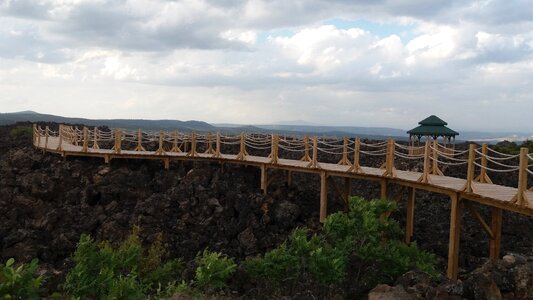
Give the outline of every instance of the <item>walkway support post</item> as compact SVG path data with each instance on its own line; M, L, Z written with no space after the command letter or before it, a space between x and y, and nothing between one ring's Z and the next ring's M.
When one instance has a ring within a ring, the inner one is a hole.
M43 148L47 149L48 148L49 132L49 126L46 126L45 129L45 147Z
M260 168L261 168L261 190L262 190L264 195L268 194L267 193L268 184L268 180L267 175L268 175L267 170L267 168L265 164L262 164Z
M35 128L37 136L37 146L40 147L41 147L41 135L40 130L41 132L41 128L40 126L38 127L36 126Z
M474 161L475 163L475 144L470 144L469 147L468 165L467 170L467 180L466 184L465 191L470 193L474 192L473 182L474 178L475 166Z
M236 158L238 160L245 160L246 156L248 155L246 151L245 144L245 134L242 132L240 135L240 149L239 153Z
M461 200L458 194L454 193L455 194L450 195L451 201L451 214L450 218L449 241L448 261L447 276L449 279L456 280L458 273L459 250L460 236L460 230L462 213Z
M385 164L385 171L383 175L383 176L394 177L396 176L396 174L394 166L394 161L395 157L394 155L395 147L395 143L393 139L392 138L388 140L387 149L386 159Z
M88 145L89 141L88 134L88 129L87 127L83 127L83 144L82 151L84 152L88 152Z
M323 172L320 172L320 180L321 184L320 191L320 223L324 223L327 216L327 174L325 171L321 171Z
M308 165L308 168L317 168L319 167L318 162L318 152L317 154L318 148L318 139L316 136L313 139L312 159Z
M139 127L137 135L137 148L136 146L135 151L145 151L145 149L142 145L143 135L142 136L142 131Z
M191 148L189 152L188 151L187 156L193 157L197 156L196 147L196 135L195 131L192 131L191 136Z
M63 125L61 124L59 124L58 134L59 136L59 141L58 146L56 150L60 151L64 150L62 149L63 137Z
M520 159L519 164L519 168L518 189L517 194L513 197L512 202L517 204L523 206L527 204L527 192L528 188L527 184L528 166L528 148L524 147L521 147L519 157Z
M309 139L308 135L305 135L304 140L304 155L301 159L302 161L306 161L307 162L311 160L311 159L309 155Z
M351 165L351 164L348 159L348 142L349 142L347 137L344 137L343 140L343 148L342 157L340 161L337 163L340 165Z
M488 145L483 143L482 148L481 165L480 172L479 176L473 180L482 183L493 183L487 174L487 163Z
M159 135L159 145L158 149L155 153L158 155L163 155L165 154L164 147L164 134L163 130L160 130ZM165 160L165 168L167 169L170 167L167 167L167 163Z
M115 153L120 154L121 152L122 134L121 130L120 129L116 129L115 132L115 144L113 148L112 149Z
M409 188L408 193L407 205L406 214L406 219L405 238L405 242L406 244L410 244L414 233L414 217L415 205L416 189L414 188Z
M207 150L204 152L207 154L213 154L216 152L213 150L212 143L212 138L213 140L212 134L210 131L208 134L208 139L207 144L208 142Z
M277 134L273 134L272 136L271 147L271 152L269 156L271 165L272 164L277 164L278 162L278 154L279 148L278 150L279 137Z
M430 179L429 174L430 170L429 162L430 164L430 156L429 158L430 152L430 142L428 137L426 141L424 149L424 159L423 170L423 174L418 181L424 183L429 183Z
M95 149L99 149L98 140L98 130L96 126L95 126L93 130L93 144L92 148Z
M500 257L501 230L502 222L502 209L500 208L492 207L491 218L491 230L493 237L489 242L490 255L490 259L494 261L499 259Z
M348 171L357 173L361 171L360 160L360 139L358 136L355 141L354 148L354 154L353 163L351 166Z

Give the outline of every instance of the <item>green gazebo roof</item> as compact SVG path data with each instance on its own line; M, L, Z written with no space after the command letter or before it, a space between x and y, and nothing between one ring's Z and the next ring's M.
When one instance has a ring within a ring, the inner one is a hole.
M449 137L459 135L459 133L447 127L446 128L447 122L434 115L432 115L427 118L419 122L420 126L417 127L406 132L409 134L417 136L435 136L433 137L441 136L445 136Z

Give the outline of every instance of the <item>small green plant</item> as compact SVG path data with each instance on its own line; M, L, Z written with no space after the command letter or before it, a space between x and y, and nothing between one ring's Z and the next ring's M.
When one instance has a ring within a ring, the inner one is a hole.
M10 131L10 137L13 139L32 139L33 134L33 130L30 126L26 126L21 125L17 126Z
M196 260L198 264L195 275L195 285L204 290L214 290L224 288L236 269L236 265L232 259L225 256L218 252L211 252L206 249L204 251L198 254Z
M104 242L99 245L88 235L84 234L81 237L73 257L75 264L74 268L68 273L63 288L69 296L74 297L101 299L106 298L115 299L143 299L147 293L153 293L166 287L179 277L183 269L183 263L179 260L171 260L165 263L161 263L164 252L160 235L147 251L143 250L138 234L138 227L134 227L133 233L117 248L113 248L108 242Z
M35 275L38 265L38 260L34 259L28 264L20 264L17 268L15 265L15 260L10 257L0 271L0 299L39 299L38 295L43 278Z

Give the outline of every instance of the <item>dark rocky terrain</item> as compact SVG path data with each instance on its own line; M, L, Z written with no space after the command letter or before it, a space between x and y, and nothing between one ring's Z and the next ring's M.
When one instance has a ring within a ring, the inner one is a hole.
M305 226L313 230L321 228L318 221L319 199L319 177L312 174L293 174L292 186L287 186L284 172L272 170L271 176L277 175L265 196L260 189L260 172L258 168L205 162L172 162L170 170L165 170L160 161L114 160L108 165L98 158L65 158L52 154L44 154L32 147L30 138L9 137L13 126L2 126L0 132L0 261L14 256L19 262L38 257L48 277L47 287L53 290L62 279L71 264L69 257L74 250L81 233L89 233L97 239L119 242L128 235L133 225L139 225L144 243L149 243L162 231L171 257L183 257L189 261L204 248L220 251L239 260L261 253L278 245L296 227ZM417 191L414 238L420 247L436 254L439 258L439 267L444 273L448 248L449 202L445 196ZM478 223L465 211L462 227L460 263L462 279L467 280L478 273L489 272L484 264L488 255L488 239ZM532 255L533 237L533 223L530 218L505 212L503 225L502 254L513 252L523 256ZM379 195L379 184L362 181L353 181L353 194L373 199ZM343 203L330 187L328 213L343 210ZM392 216L403 225L405 216L404 195L398 209ZM512 185L515 179L501 176L492 179ZM243 295L245 288L234 282L231 288ZM464 170L457 169L445 173L465 174ZM489 210L476 205L487 218ZM402 165L414 169L420 169L420 165ZM379 165L380 161L370 161L374 165ZM398 189L393 187L392 194Z

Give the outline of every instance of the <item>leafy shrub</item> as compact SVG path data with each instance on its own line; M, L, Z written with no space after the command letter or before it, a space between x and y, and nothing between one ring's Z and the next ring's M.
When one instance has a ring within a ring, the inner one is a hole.
M384 200L376 200L368 201L355 197L350 200L350 208L348 213L336 213L327 217L322 232L310 237L307 231L303 229L296 229L283 244L261 256L246 260L243 267L251 277L266 281L275 287L292 287L300 282L309 281L323 287L330 286L339 286L349 278L351 285L360 286L364 289L371 287L379 281L390 281L410 269L416 269L434 274L434 256L418 249L415 244L406 245L398 240L400 229L398 223L391 219L382 217L383 214L395 209L395 203Z
M108 242L104 242L99 245L88 235L84 234L81 237L73 257L75 264L74 268L68 273L63 287L67 294L74 297L135 299L141 299L149 292L154 292L162 287L170 284L176 279L183 269L183 263L179 260L174 260L161 264L161 258L164 253L160 237L154 242L145 255L138 234L138 228L135 227L132 234L117 248L113 248Z
M205 290L212 289L219 289L225 287L227 282L235 271L236 265L232 259L225 256L218 252L211 252L206 249L202 253L198 253L196 260L198 264L195 275L195 284L200 288Z
M20 126L17 126L10 131L10 137L13 139L32 139L33 135L33 131L32 127L19 125Z
M38 294L43 278L40 276L36 276L35 273L38 267L38 259L33 259L28 265L22 264L15 268L15 260L11 258L6 261L5 266L0 266L0 299L39 299Z

